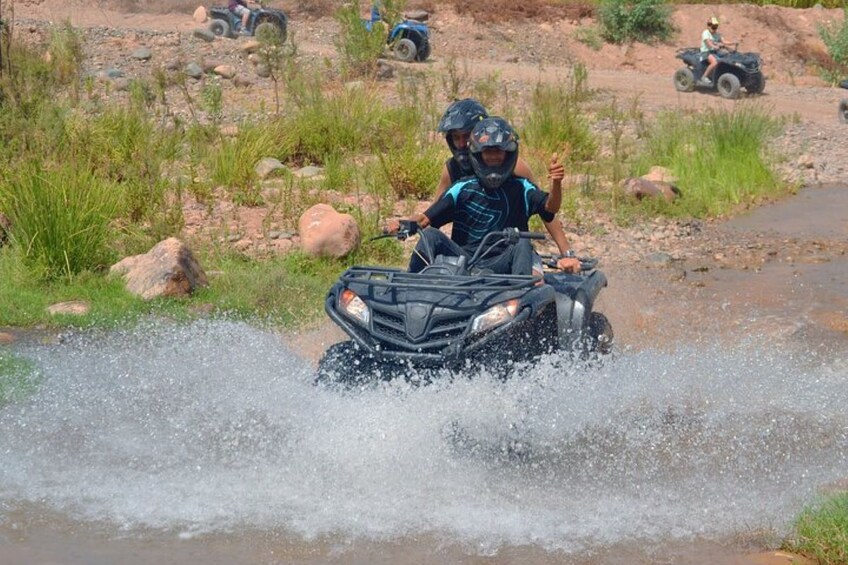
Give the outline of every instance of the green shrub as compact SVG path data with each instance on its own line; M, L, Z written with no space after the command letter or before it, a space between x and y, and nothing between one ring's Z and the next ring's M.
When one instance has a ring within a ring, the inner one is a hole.
M355 0L341 6L336 12L335 17L340 27L338 36L336 40L336 47L341 59L342 73L349 77L372 75L376 68L377 59L381 57L385 48L388 35L387 22L375 22L371 31L367 29L361 17L361 6L359 0Z
M830 55L837 67L835 70L827 70L823 72L824 78L834 84L840 81L848 72L848 4L843 9L843 20L839 23L834 23L827 25L820 25L818 29L819 34L826 46Z
M426 199L430 198L438 182L443 162L440 158L443 154L442 145L416 143L413 139L406 138L406 142L396 146L392 146L387 152L378 154L385 178L397 198L407 198Z
M848 492L843 492L818 502L805 509L796 521L795 528L797 535L797 539L787 544L789 549L800 553L812 558L818 563L824 565L840 565L848 562Z
M110 245L115 235L110 225L119 208L120 193L115 185L96 177L88 170L71 162L52 169L35 162L22 167L6 180L8 192L0 193L0 206L9 217L12 226L10 235L14 245L23 252L27 262L49 279L61 277L69 278L82 271L99 269L108 266L113 258Z
M604 39L617 44L636 41L646 43L657 40L664 41L670 38L674 31L671 21L671 7L663 0L602 0L598 10L598 16L601 34Z

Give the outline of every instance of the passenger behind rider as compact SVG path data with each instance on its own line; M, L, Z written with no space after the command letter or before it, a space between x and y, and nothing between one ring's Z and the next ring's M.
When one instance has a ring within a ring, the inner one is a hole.
M719 21L717 17L711 17L707 22L707 28L702 32L700 49L702 61L707 60L708 66L700 80L701 84L709 86L713 84L711 77L715 69L718 65L717 53L720 48L729 48L733 43L723 41L722 35L718 33Z
M228 8L232 13L241 18L240 35L249 35L248 26L248 22L251 12L251 11L248 7L247 0L229 0Z
M550 194L543 191L527 179L514 174L518 156L518 138L511 126L502 118L494 117L481 120L473 127L469 142L469 157L474 176L465 177L451 185L440 198L423 213L412 218L423 230L409 264L409 272L418 272L426 266L427 249L436 255L471 257L484 237L489 233L510 228L527 231L530 217L537 214L545 221L551 221L561 205L561 192L562 170L552 176L553 180ZM478 266L498 274L531 275L538 260L529 239L521 239L516 243L499 245L495 252L479 262ZM561 269L575 272L580 269L580 261L573 257L564 257L559 262ZM436 228L453 222L451 239ZM387 222L387 232L396 233L399 227L397 219Z
M486 109L475 99L467 98L452 102L445 111L438 125L438 131L444 135L452 156L445 163L434 196L434 203L438 201L449 187L464 177L473 175L468 146L471 131L478 122L488 117ZM561 255L559 268L570 271L578 262L573 258L568 241L559 218L554 218L551 222L545 222L546 228L557 246ZM515 165L514 176L526 178L535 185L535 179L526 161L519 157ZM564 177L564 167L555 157L550 164L548 172L552 182L561 182Z

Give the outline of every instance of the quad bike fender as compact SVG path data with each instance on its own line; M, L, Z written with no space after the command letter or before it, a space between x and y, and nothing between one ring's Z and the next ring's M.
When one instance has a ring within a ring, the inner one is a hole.
M601 271L595 271L586 278L584 282L570 292L556 292L556 304L558 339L561 347L567 347L582 334L593 308L595 299L602 289L607 286L607 279Z

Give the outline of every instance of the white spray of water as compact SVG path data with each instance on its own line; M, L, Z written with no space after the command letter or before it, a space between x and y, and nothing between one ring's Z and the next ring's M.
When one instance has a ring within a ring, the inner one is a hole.
M36 361L45 379L33 398L0 408L0 503L39 502L83 520L104 520L125 529L151 527L180 532L236 531L241 528L279 529L311 539L324 535L389 539L426 533L489 548L505 544L537 544L549 549L573 550L631 539L682 539L698 536L719 536L758 527L783 528L823 483L843 478L848 470L848 367L845 362L751 344L730 352L716 345L668 352L628 353L597 367L573 366L554 356L517 370L505 383L483 373L416 388L401 381L347 393L313 386L313 367L282 346L278 337L243 324L217 321L179 327L155 325L125 333L74 337L57 346L29 347L17 352Z

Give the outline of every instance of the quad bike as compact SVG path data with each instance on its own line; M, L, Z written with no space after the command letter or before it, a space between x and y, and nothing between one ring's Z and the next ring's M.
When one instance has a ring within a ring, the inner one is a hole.
M256 10L251 10L246 29L247 35L254 36L262 35L262 29L267 28L278 34L281 43L285 42L287 35L287 17L283 11L276 9L262 7ZM241 18L226 7L214 7L209 10L209 29L216 37L236 38L241 31Z
M351 338L328 348L319 363L316 383L351 386L409 375L405 372L412 368L416 376L433 374L433 369L461 369L467 362L500 374L513 362L531 361L545 353L561 350L589 359L612 351L613 329L604 315L593 311L594 300L607 284L606 276L596 268L596 259L581 258L582 271L578 274L547 272L542 276L497 275L475 266L491 251L504 243L516 243L520 239L545 239L543 234L508 229L487 234L472 257L435 256L425 249L428 266L416 273L390 268L357 266L347 269L329 291L325 301L326 314ZM403 240L417 232L418 226L413 222L403 222L396 238ZM556 265L549 257L548 267Z
M848 123L848 98L844 98L840 100L839 107L839 118L842 123ZM847 79L840 82L840 87L843 88L848 89L848 79Z
M409 19L404 19L393 26L388 35L387 44L391 46L392 52L395 58L403 62L424 61L429 58L431 51L428 25L420 21ZM371 19L362 21L369 32L375 29L382 29L381 25L375 25L383 20L378 12L372 12Z
M673 79L676 90L682 92L693 92L696 88L705 90L716 91L723 97L729 99L739 98L742 87L750 94L759 94L763 92L765 87L765 78L761 71L762 61L758 54L751 52L741 53L735 49L720 49L716 55L719 63L712 73L713 81L708 85L700 82L708 65L707 59L701 60L700 48L694 47L678 49L675 57L682 60L687 65L675 71Z

